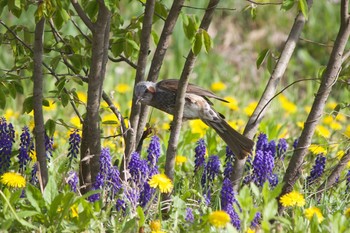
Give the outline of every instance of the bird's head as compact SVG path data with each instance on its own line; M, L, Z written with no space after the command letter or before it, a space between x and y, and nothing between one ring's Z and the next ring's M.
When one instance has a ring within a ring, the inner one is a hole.
M156 91L156 84L152 82L146 81L142 81L136 84L138 85L135 86L135 90L136 102L138 104L140 102L144 104L149 104L152 99L154 94Z

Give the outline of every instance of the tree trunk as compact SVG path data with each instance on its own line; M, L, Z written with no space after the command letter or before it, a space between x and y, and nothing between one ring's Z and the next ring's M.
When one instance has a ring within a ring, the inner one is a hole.
M305 23L305 16L300 11L296 18L291 30L288 38L281 53L280 57L272 73L268 83L260 100L258 104L248 122L246 126L243 134L252 140L257 131L258 127L264 116L267 108L266 107L269 103L270 99L276 94L277 87L287 68L289 62L294 51L300 36ZM231 180L233 183L234 189L237 191L241 182L244 170L246 159L241 160L235 159L234 165L233 172L231 176ZM308 0L308 7L310 8L312 4L313 0Z
M43 97L43 74L42 70L43 50L43 35L44 33L45 19L43 15L42 17L37 23L35 29L35 34L33 56L34 63L33 76L34 85L33 86L33 100L34 118L35 126L34 130L35 140L35 146L36 154L39 166L40 176L40 181L41 189L44 189L48 181L48 173L46 157L45 140L45 131L43 113L42 105ZM38 6L44 2L39 1Z
M299 139L297 146L290 161L283 180L284 184L282 191L281 196L292 191L295 183L299 176L305 156L310 145L316 127L323 114L324 107L333 86L336 82L341 69L343 53L350 34L350 24L348 10L348 0L341 0L341 23L339 31L326 69L322 76L321 84L315 97L311 110L305 123L304 124L304 128ZM285 209L279 204L279 214Z
M91 69L88 78L87 110L85 119L84 120L82 136L81 149L80 180L82 187L82 193L86 193L90 189L99 171L99 158L101 150L101 143L100 136L101 132L100 127L99 111L103 85L108 57L109 40L110 24L111 14L102 1L99 1L99 10L96 23L94 24L92 42L92 52Z

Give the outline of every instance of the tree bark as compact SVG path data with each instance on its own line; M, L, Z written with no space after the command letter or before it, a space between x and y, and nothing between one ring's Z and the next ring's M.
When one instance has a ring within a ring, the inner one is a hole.
M145 73L149 48L152 26L154 11L155 4L155 0L147 0L145 7L145 11L142 28L141 34L140 45L140 50L139 54L135 80L134 87L135 87L137 83L145 79ZM122 178L124 178L124 171L129 160L130 154L135 150L136 144L136 137L137 127L139 119L140 109L140 105L136 104L135 105L136 99L134 95L133 96L131 113L130 114L129 129L127 132L127 138L125 152L125 157L124 157L120 167L121 173Z
M297 146L290 161L283 180L284 184L282 191L281 196L292 191L295 183L299 176L303 161L309 147L316 127L322 116L325 105L333 86L336 82L341 69L343 53L350 34L350 24L348 10L348 0L341 0L341 22L339 31L328 63L325 71L322 76L321 84L316 95L310 112L306 121ZM279 214L284 210L283 206L279 204Z
M33 58L34 63L33 74L33 79L34 83L33 88L33 100L34 118L35 128L34 126L35 144L36 155L38 161L41 180L40 184L43 191L48 181L48 173L46 157L45 140L45 132L43 112L42 106L43 96L43 73L42 69L43 53L43 39L44 33L45 19L43 15L42 17L37 23L35 28ZM44 2L39 1L38 6Z
M272 73L267 85L261 98L257 106L249 120L246 126L243 134L252 140L257 131L258 127L264 116L267 109L266 107L269 103L269 101L275 94L279 83L287 68L288 64L295 49L297 43L301 34L303 28L305 24L305 18L301 11L299 12L296 18L289 35L287 40L282 51L279 59ZM239 160L235 159L234 165L233 172L231 176L231 181L233 182L234 190L237 191L241 182L243 176L246 159ZM310 8L314 0L308 0L308 7Z
M175 158L181 127L182 123L184 106L185 102L185 95L189 81L189 76L193 69L196 60L196 56L191 49L186 59L179 82L179 84L177 92L174 118L172 124L172 129L170 135L166 156L165 170L165 174L172 180L174 180L174 172ZM210 0L208 4L207 8L200 25L200 29L208 30L210 24L215 10L220 0Z
M148 74L147 80L155 82L158 78L161 66L162 66L165 55L170 43L170 37L176 24L180 11L181 11L184 0L173 1L172 6L166 19L164 25L157 47L152 60L150 70ZM149 111L149 106L143 105L139 114L138 123L135 133L136 134L135 145L138 145L142 136L145 127L147 122L147 118Z
M94 29L92 32L92 52L91 69L88 78L87 110L83 126L81 148L80 179L82 185L82 193L86 193L90 189L99 171L99 158L101 150L101 143L100 136L101 132L100 127L99 111L103 85L108 57L109 40L110 24L111 14L102 1L99 1L99 10L96 22L94 25Z

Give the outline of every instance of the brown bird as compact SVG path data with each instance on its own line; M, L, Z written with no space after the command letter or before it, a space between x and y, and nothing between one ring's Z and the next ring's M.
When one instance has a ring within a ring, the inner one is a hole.
M212 108L213 103L207 98L213 98L225 102L227 101L217 96L212 92L192 84L188 84L185 96L185 104L183 114L183 120L192 119L201 119L206 124L215 130L218 135L223 139L235 155L240 159L242 159L250 153L254 145L254 142L236 131L225 121L224 116ZM174 79L161 80L157 83L146 81L142 81L137 84L135 88L136 103L146 104L168 113L174 116L176 97L178 86L178 80Z

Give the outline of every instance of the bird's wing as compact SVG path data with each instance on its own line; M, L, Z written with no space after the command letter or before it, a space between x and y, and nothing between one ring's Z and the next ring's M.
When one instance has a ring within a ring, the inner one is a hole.
M195 94L203 97L214 98L221 101L225 102L229 102L228 101L220 97L219 97L212 92L208 90L202 88L196 85L192 84L189 83L186 91L188 93ZM161 88L159 89L175 92L177 92L179 80L175 79L168 79L160 81L157 84L157 88Z

